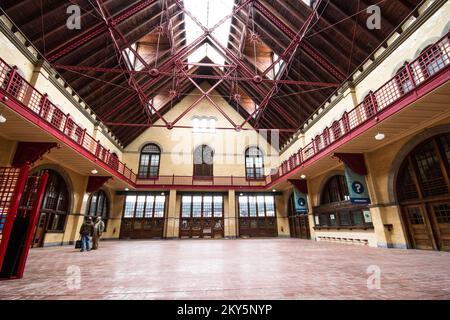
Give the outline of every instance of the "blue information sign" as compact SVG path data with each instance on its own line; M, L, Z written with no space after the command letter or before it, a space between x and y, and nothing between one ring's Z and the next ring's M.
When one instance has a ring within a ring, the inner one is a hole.
M370 204L371 202L365 178L365 176L357 174L347 166L345 166L345 174L351 202L355 204Z
M298 214L307 214L308 212L308 208L307 195L302 193L298 191L296 187L294 187L294 195L295 209Z

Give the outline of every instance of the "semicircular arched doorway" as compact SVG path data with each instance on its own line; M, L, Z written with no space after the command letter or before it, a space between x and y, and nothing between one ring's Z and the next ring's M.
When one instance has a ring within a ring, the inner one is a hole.
M439 250L450 251L450 132L426 140L417 146L404 160L399 171L396 183L396 191L409 240L410 246L416 249Z

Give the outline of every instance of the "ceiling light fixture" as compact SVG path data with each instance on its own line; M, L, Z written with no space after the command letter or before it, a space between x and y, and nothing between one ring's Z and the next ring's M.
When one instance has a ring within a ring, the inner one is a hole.
M5 123L7 121L6 117L2 114L0 114L0 123Z
M91 173L95 175L96 174L98 173L98 170L94 169L90 171L92 172Z
M306 175L304 174L303 174L299 177L304 180L305 178L306 180Z
M272 192L274 192L274 193L278 191L275 189L273 189Z
M379 132L375 135L375 138L377 141L381 141L385 139L386 137L387 136L383 133Z
M126 188L123 190L128 191L129 191L129 188Z

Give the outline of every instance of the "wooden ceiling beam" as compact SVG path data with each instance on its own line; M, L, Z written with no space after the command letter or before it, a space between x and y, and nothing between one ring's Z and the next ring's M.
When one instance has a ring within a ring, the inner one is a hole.
M336 64L331 63L321 52L316 52L320 55L320 59L316 59L317 63L319 63L327 70L333 70L333 72L329 71L334 77L337 73L342 76L339 76L340 80L345 77L345 72L336 66ZM329 42L323 35L319 34L316 36L320 39L321 43L329 46L332 50L332 52L344 57L345 61L349 59L342 53L346 51L341 47L337 48L329 43ZM274 30L280 34L282 34L289 39L289 43L292 39L290 36L281 31L278 27L276 27L266 14L258 10L259 16L263 18L268 24L274 25ZM297 33L288 25L284 24L289 30L290 34L294 35ZM269 10L274 10L276 9L265 8L265 11L273 12ZM266 28L262 27L263 31ZM272 38L276 38L273 35ZM299 46L302 48L302 45ZM342 44L339 45L342 46Z
M316 26L317 29L329 28L343 38L346 43L350 46L353 44L352 35L347 35L338 28L332 26L332 24L323 14L321 18L318 22ZM299 11L292 5L290 1L280 1L279 3L283 8L294 16L298 20L302 23L306 18L304 15L300 15ZM361 54L365 57L367 56L367 52L357 43L355 43L356 49ZM334 37L330 37L331 40L334 40ZM319 25L323 25L323 27L319 27Z
M272 39L275 44L283 50L283 49L287 45L285 45L280 42L281 38L277 37L275 37L269 34L268 31L257 22L255 22L256 27L257 26L259 34L260 33L265 36L262 38L268 38ZM310 56L315 65L319 66L319 69L326 73L327 74L329 74L329 71L323 67L324 66L318 63ZM309 56L308 52L304 50L301 50L300 53L304 53ZM288 42L289 38L286 34L285 37L284 37ZM345 55L342 55L341 59L345 59ZM291 72L296 70L294 69L296 68L291 68ZM328 81L332 82L332 79ZM280 34L285 34L280 32Z
M359 14L351 19L354 25L356 22L357 33L358 31L358 37L355 37L355 42L360 38L362 34L368 37L375 47L379 45L384 39L379 36L374 32L368 29L366 25L365 20L359 19ZM349 12L337 5L333 1L329 1L329 5L332 10L338 12L341 16L343 18L349 17L355 14L357 12ZM358 0L365 6L360 7L360 11L367 9L368 5L362 0ZM391 22L385 18L383 19L391 26ZM333 16L337 16L334 13Z
M61 56L65 55L82 46L88 42L92 41L99 36L105 34L108 29L103 21L90 28L85 31L75 39L71 38L56 46L49 52L48 57L50 61L58 60ZM141 0L130 5L118 13L113 15L111 21L114 21L117 27L122 23L144 10L146 11L160 2L157 0ZM62 30L55 30L52 32L59 32Z

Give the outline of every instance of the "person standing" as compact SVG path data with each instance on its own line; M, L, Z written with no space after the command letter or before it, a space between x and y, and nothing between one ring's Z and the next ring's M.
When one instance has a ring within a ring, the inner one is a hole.
M94 226L93 239L92 237L93 243L92 249L94 250L97 250L98 248L99 240L105 228L105 225L101 218L102 217L97 217Z
M93 221L91 217L88 218L88 219L84 221L80 229L81 241L81 252L84 252L85 250L89 251L91 250L90 245L90 237L93 235L94 231L94 226Z

